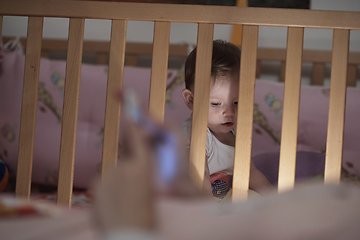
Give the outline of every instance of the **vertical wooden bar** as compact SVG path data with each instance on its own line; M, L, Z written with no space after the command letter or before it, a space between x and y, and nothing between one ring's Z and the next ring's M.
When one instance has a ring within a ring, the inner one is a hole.
M2 39L2 27L3 23L2 25L3 21L3 17L1 14L0 19L0 42Z
M123 82L125 48L126 42L127 20L112 20L111 36L110 43L109 68L107 86L107 92L105 114L104 137L102 159L102 175L110 168L116 166L118 155L119 127L121 104L118 100L114 98L113 93L114 89L121 87Z
M85 20L81 18L71 18L69 24L69 28L68 47L66 68L65 81L65 87L63 109L63 113L61 137L60 156L59 177L57 202L62 204L71 205L73 182L74 161L75 151L76 133L78 110L79 87L80 83L81 68L83 44L84 26Z
M346 79L348 63L349 39L350 30L338 29L333 29L333 48L332 59L331 76L330 91L329 114L327 137L326 157L325 168L325 183L340 183L341 165L342 158L343 138L345 114L346 90Z
M30 196L31 186L32 164L33 160L34 140L37 102L38 94L38 87L40 68L41 49L43 26L43 17L28 17L28 27L25 63L24 72L23 90L20 127L19 146L19 150L16 185L16 197L29 199Z
M190 160L189 171L190 176L198 187L202 189L204 180L205 164L207 126L210 89L211 63L214 28L214 24L199 23L198 27L197 48L196 69L195 73L194 94L194 101L192 121L192 129L190 143L189 162Z
M304 28L292 27L288 27L287 51L286 62L285 79L284 98L283 111L280 154L279 171L278 188L279 192L294 188L295 176L296 156L296 152L298 128L299 104L300 100L301 71L303 44Z
M324 85L325 69L325 63L313 63L312 75L311 84L311 85L322 86Z
M251 144L253 120L254 97L256 68L256 62L258 39L258 26L251 26L243 25L242 50L240 68L240 76L239 95L237 117L236 139L235 148L234 166L233 185L233 192L232 199L235 200L246 199L248 195L250 170L251 152Z
M350 64L348 65L347 74L347 86L355 87L356 85L357 66L354 64Z
M166 85L168 64L169 44L170 34L170 22L155 22L154 30L153 51L151 77L149 103L149 113L152 118L157 121L162 123L164 118L165 104Z

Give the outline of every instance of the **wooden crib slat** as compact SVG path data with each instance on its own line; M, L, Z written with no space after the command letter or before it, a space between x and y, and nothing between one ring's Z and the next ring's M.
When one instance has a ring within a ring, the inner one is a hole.
M3 23L2 25L3 21L3 17L4 16L0 15L0 38L2 41L2 27ZM4 42L3 43L4 45Z
M279 192L290 189L294 187L295 176L296 156L299 110L300 95L301 75L302 54L303 46L304 28L288 27L287 51L285 77L284 99L282 124L280 157L279 168L278 188Z
M76 133L78 110L78 103L81 67L83 46L84 26L85 19L79 18L71 18L69 24L69 30L67 60L66 66L64 99L62 124L61 139L60 154L59 177L57 202L62 204L71 205L73 182L74 161L75 151Z
M242 24L253 25L276 26L286 26L309 27L336 29L346 28L360 30L360 15L358 12L344 11L323 11L298 9L260 8L248 8L221 6L210 6L196 5L174 4L164 5L166 4L137 3L105 1L44 1L34 0L30 1L26 0L2 0L0 3L0 13L11 15L27 15L53 17L76 17L100 19L122 19L144 21L157 21L186 22L197 22L213 24Z
M314 63L313 66L312 74L311 85L323 86L324 82L325 72L325 64L323 63Z
M34 141L35 129L36 111L38 96L38 86L40 69L41 47L43 24L43 17L29 17L28 22L27 47L24 70L23 93L21 113L20 133L19 140L19 150L16 185L16 197L27 198L28 200L30 196L31 186L32 165L33 159Z
M346 82L349 46L349 30L334 30L333 37L333 50L331 74L330 92L329 113L327 136L326 158L325 167L325 183L339 183L340 179L342 155L345 112L346 92Z
M164 118L165 102L166 86L168 63L169 48L170 30L170 22L155 22L154 30L153 51L152 63L151 76L150 91L149 108L149 113L152 118L156 121L162 123Z
M197 52L196 65L194 89L194 100L192 122L192 128L190 144L189 161L189 174L197 186L202 189L204 180L205 158L206 151L205 150L206 144L207 124L208 112L210 84L212 48L214 29L214 24L207 24L199 23L198 27L197 46Z
M248 26L244 25L243 29L240 71L239 100L238 101L237 125L236 134L235 152L234 163L233 190L232 200L246 199L248 195L250 170L251 146L253 118L254 95L256 71L256 67L258 36L258 26Z
M113 97L113 93L114 89L121 87L123 82L123 77L124 61L126 40L127 20L112 20L109 60L109 65L107 87L107 93L105 115L104 140L102 159L102 175L110 168L116 166L118 155L119 131L119 126L121 105L119 101Z

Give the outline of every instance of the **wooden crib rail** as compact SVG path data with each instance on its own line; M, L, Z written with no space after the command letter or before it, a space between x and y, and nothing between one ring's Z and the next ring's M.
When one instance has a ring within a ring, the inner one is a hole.
M243 28L241 61L240 66L240 80L238 105L236 137L234 163L233 190L233 199L245 199L247 196L249 185L251 149L252 130L253 120L254 94L255 86L256 64L256 57L258 37L258 26L252 26L244 25Z
M194 93L193 115L192 122L192 129L190 145L190 168L189 166L190 175L193 179L196 185L201 189L203 185L205 166L205 158L206 136L208 112L210 84L211 60L212 58L212 47L214 28L214 24L205 24L201 23L198 27L198 34L196 66L197 71L195 72Z
M143 56L152 56L153 50L153 43L130 42L126 42L125 55L125 65L134 66L138 66L139 58ZM102 41L84 40L83 45L83 53L95 53L96 57L96 64L108 64L109 61L110 43L109 41ZM56 52L67 52L68 41L65 39L55 39L43 38L42 41L41 52L41 56L46 58L50 57L51 53ZM186 59L190 47L186 44L169 44L169 56L174 57ZM16 37L3 36L3 43L6 43ZM21 37L19 40L21 44L25 49L26 46L26 38Z
M325 73L325 64L331 64L332 60L332 51L322 50L318 50L304 49L303 51L302 62L308 62L313 64L313 67L311 77L311 85L316 85L320 86L324 85ZM281 67L279 79L280 81L284 82L285 78L286 51L287 49L273 48L258 48L257 58L258 62L257 69L257 77L260 78L261 70L261 61L274 61L281 62ZM357 67L360 66L360 52L349 52L347 82L347 86L356 86L357 75Z
M71 201L73 182L74 163L75 151L76 134L78 110L78 105L80 81L82 56L82 47L84 32L84 27L85 19L81 18L71 18L69 24L69 37L68 52L66 68L65 79L63 111L61 136L60 157L58 191L58 202L70 205Z
M126 39L127 21L125 20L112 20L111 35L110 51L108 76L106 104L105 118L103 151L102 160L102 174L110 168L116 166L118 154L119 130L119 126L121 103L112 97L113 91L116 87L122 86L125 50Z
M166 86L168 63L169 48L170 30L170 22L155 22L154 30L153 49L153 55L151 77L150 87L149 110L149 114L157 121L162 123L164 118L165 104Z
M300 28L288 27L287 47L286 66L285 81L284 98L281 142L278 187L279 191L283 191L294 186L295 178L296 154L299 109L300 95L301 71L302 54L303 46L304 28Z
M2 27L3 21L3 17L4 16L0 15L0 39L2 39Z
M20 128L18 164L16 186L16 196L28 198L30 197L30 188L32 171L32 167L34 143L35 127L36 111L38 92L38 85L40 69L40 60L41 42L43 26L43 17L29 17L28 22L28 29L27 42L29 51L26 54L24 72L23 93Z
M329 183L339 182L340 178L343 141L343 135L345 115L346 91L346 81L345 81L347 73L347 67L349 44L349 30L345 29L336 29L333 33L333 49L331 77L329 113L326 150L325 177L325 183L331 182Z
M138 20L155 22L151 84L150 103L150 113L161 122L163 118L165 83L164 76L167 66L170 26L171 22L192 22L198 24L198 47L195 78L195 93L190 152L190 173L198 186L202 186L204 178L206 131L210 82L210 72L214 24L240 24L244 26L243 36L242 57L240 74L238 124L235 148L235 165L233 199L243 199L247 197L249 182L251 139L257 48L258 26L278 26L289 27L286 55L284 104L280 164L279 191L293 188L298 114L299 114L299 103L303 34L305 27L334 29L330 98L325 177L325 183L339 182L342 153L347 68L349 53L349 30L360 30L360 12L350 12L248 8L212 6L201 6L88 1L4 0L0 3L0 15L29 16L29 21L22 111L17 195L28 197L31 172L38 74L41 47L42 17L57 17L70 18L69 41L65 82L65 92L60 159L58 201L70 205L71 201L78 100L81 60L83 46L84 18L105 19L112 20L111 48L105 122L103 172L116 164L117 136L118 128L120 112L120 103L110 98L110 94L115 85L121 85L123 72L126 25L128 20Z
M63 17L69 18L73 17L97 19L123 19L139 21L159 21L220 24L239 24L265 26L284 26L335 29L347 29L360 30L359 16L359 12L325 11L311 10L264 8L245 8L222 6L187 5L169 4L134 3L124 2L88 1L58 1L36 0L29 1L25 0L2 0L0 5L1 9L1 15L24 16Z
M311 85L323 86L325 78L325 64L331 64L332 58L332 51L322 50L303 49L302 63L308 62L313 64L311 72ZM281 82L284 82L285 78L286 49L276 48L258 48L257 53L257 70L256 77L260 79L263 72L261 66L264 61L282 62L278 77ZM153 43L126 42L125 55L125 66L138 66L142 57L151 57L153 52ZM110 45L110 41L100 41L84 40L83 45L83 53L95 53L96 64L108 64L109 60ZM67 51L67 40L53 39L43 38L41 48L41 56L47 58L51 57L52 53ZM347 86L356 86L357 78L357 69L360 65L360 52L349 52L347 80ZM189 46L186 44L169 44L168 55L175 58L185 60L188 54ZM20 38L19 41L25 49L26 46L26 38ZM3 42L6 43L16 37L3 37Z

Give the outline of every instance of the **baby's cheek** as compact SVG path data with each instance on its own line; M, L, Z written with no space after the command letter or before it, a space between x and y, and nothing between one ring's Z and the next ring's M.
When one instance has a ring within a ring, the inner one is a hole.
M210 108L208 114L208 122L214 122L216 119L218 114L217 114L216 110Z

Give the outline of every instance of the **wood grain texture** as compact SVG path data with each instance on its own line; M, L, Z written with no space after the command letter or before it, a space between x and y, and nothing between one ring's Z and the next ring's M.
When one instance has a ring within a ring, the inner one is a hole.
M43 17L29 17L28 21L27 46L28 51L26 51L24 71L23 91L21 113L19 144L19 149L17 173L16 186L16 197L29 199L30 195L32 169L34 145L35 126L37 101L38 97L38 88L40 68L41 49L41 45L43 26Z
M73 185L74 164L76 133L78 110L78 106L79 90L81 69L82 55L82 50L84 31L84 24L85 20L81 18L71 18L69 24L68 50L66 68L65 79L63 112L61 136L60 155L59 173L58 192L57 202L66 205L70 206L71 204Z
M153 48L153 52L151 74L150 90L149 101L149 113L152 118L159 123L163 123L164 118L165 104L166 85L168 64L169 48L170 32L170 22L155 22L154 31Z
M303 62L326 63L331 63L332 59L332 51L322 50L311 50L309 49L305 50L304 48L303 53ZM259 48L257 54L258 61L259 60L272 60L285 61L286 59L286 49L276 48ZM349 55L349 64L360 64L360 52L350 52Z
M295 178L296 152L298 129L299 108L300 96L301 73L302 53L303 48L304 28L288 28L287 49L287 54L285 76L285 80L283 114L282 123L280 157L279 168L278 189L280 192L294 188Z
M342 156L345 110L346 96L346 83L348 59L349 43L349 30L334 30L333 37L333 52L331 73L330 90L329 115L327 134L326 159L325 166L325 183L340 183L341 166Z
M3 17L4 16L0 15L0 38L2 41L2 29L3 21ZM4 45L4 42L3 43Z
M352 29L360 30L360 12L353 12L306 10L292 9L266 8L246 8L223 6L205 6L201 5L134 3L122 2L86 1L69 1L25 0L2 0L0 3L0 14L8 15L31 16L60 17L73 17L103 19L123 19L128 20L151 21L190 22L218 24L239 24L252 25L275 26L321 28Z
M127 21L123 20L112 20L111 37L109 61L106 101L104 131L104 135L102 159L102 177L108 169L116 166L118 155L119 131L119 127L121 106L121 102L114 97L114 89L122 87L124 72L124 62L126 38Z
M197 52L196 65L194 89L194 100L192 122L192 128L190 144L189 161L189 172L190 176L198 187L202 189L203 186L206 154L205 150L206 146L207 124L209 106L211 66L214 25L212 24L199 24L198 27Z
M255 88L256 64L258 37L258 26L245 26L243 28L242 47L240 69L240 76L239 93L237 119L234 165L233 186L233 190L232 201L237 200L246 199L248 195L250 170L251 152L252 129L253 123L254 92Z

